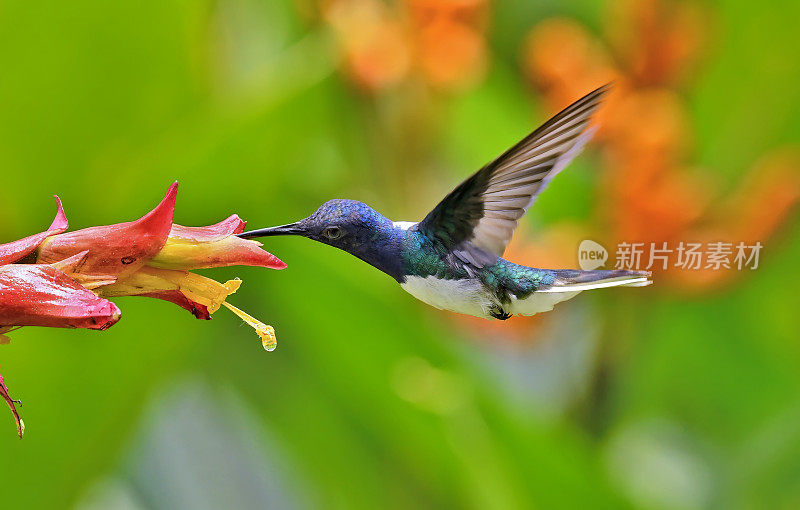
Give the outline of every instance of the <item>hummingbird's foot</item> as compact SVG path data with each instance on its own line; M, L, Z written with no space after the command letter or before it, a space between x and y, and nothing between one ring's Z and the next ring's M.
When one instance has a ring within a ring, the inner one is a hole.
M497 319L502 320L506 320L512 317L512 314L507 312L501 308L500 309L492 310L490 313L491 316Z

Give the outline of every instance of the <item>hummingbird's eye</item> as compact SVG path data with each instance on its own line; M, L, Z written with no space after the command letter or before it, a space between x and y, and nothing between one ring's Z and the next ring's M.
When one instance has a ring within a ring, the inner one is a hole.
M336 226L332 226L325 229L324 233L325 237L329 238L329 239L333 240L337 239L341 237L343 232L341 228Z

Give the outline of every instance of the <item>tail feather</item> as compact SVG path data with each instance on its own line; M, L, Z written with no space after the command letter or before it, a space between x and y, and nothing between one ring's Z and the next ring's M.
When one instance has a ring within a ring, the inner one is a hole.
M541 288L526 298L512 301L512 312L517 315L531 315L552 310L555 304L571 299L583 291L600 288L622 286L634 287L650 285L652 281L650 272L644 271L604 270L585 271L575 270L553 270L556 275L555 281L548 288Z
M555 270L556 278L552 285L548 288L538 290L538 292L574 292L601 288L622 286L633 287L640 287L652 284L651 272L647 271L613 270L594 270L590 271L572 270Z

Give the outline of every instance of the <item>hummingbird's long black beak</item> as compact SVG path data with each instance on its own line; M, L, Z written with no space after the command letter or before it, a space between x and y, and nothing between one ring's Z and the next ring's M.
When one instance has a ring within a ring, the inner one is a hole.
M296 235L303 235L306 233L306 229L299 225L299 223L290 223L290 224L254 230L237 234L238 237L246 239L271 236Z

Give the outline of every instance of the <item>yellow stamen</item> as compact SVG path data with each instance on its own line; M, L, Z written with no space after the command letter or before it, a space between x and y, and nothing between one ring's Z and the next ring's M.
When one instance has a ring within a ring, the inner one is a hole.
M262 345L266 351L273 351L277 346L277 341L274 328L259 321L248 314L227 302L223 302L222 304L238 316L246 323L255 329L256 332L262 340Z
M215 313L224 302L226 298L237 291L241 284L241 280L237 278L226 282L222 284L212 279L193 273L186 273L184 277L180 279L179 286L180 291L188 298L196 302L206 305L210 314Z
M144 266L129 277L110 285L98 288L94 291L103 297L111 297L142 294L160 291L178 290L189 299L207 307L209 314L213 314L223 305L240 317L244 322L253 327L261 339L263 347L268 351L274 350L277 344L274 328L259 321L243 311L226 302L227 298L238 290L241 284L241 280L237 279L227 281L223 284L204 276L186 271L163 269Z
M207 307L210 313L214 313L228 296L236 292L241 284L239 279L231 280L223 284L206 277L186 271L159 269L145 266L126 278L113 284L101 287L94 291L99 295L104 298L145 294L161 291L180 290L186 297Z

